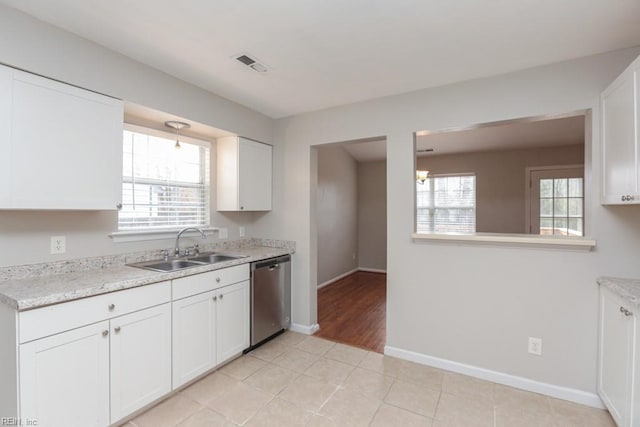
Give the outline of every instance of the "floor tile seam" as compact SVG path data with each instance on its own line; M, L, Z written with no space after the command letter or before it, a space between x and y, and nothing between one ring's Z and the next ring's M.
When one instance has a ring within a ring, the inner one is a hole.
M270 403L274 400L276 396L270 394L270 393L266 393L272 397L265 403L243 422L241 424L237 424L231 420L230 421L227 417L223 417L226 418L224 419L229 421L233 424L240 426L244 426L252 419L263 409Z
M329 418L333 420L333 418L323 414L320 412L331 399L337 392L342 387L340 386L334 386L334 390L332 392L323 402L317 410L318 411L314 411L313 410L314 414L324 416Z
M382 400L381 402L381 406L383 404L394 407L394 408L402 410L418 416L430 419L433 421L437 420L436 419L436 414L440 399L440 395L438 398L438 402L436 405L433 416L428 416L422 413L417 412L413 410L403 407L397 405L393 403Z
M369 422L368 425L368 427L370 427L373 423L376 418L376 417L380 411L384 402L382 402L378 407L375 412L373 416Z

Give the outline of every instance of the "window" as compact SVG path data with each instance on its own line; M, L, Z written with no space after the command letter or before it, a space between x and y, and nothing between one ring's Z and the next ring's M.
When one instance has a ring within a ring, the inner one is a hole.
M475 175L437 175L426 179L424 183L416 182L417 213L417 233L425 233L470 232L476 232L476 204Z
M531 209L530 232L541 235L584 236L584 171L582 166L576 167L559 167L538 170L530 169L530 187Z
M583 236L583 178L571 178L563 179L542 179L540 182L540 235L547 235Z
M180 137L181 149L175 149L175 139L158 136L165 134L152 130L128 125L123 134L123 158L122 207L119 213L119 230L145 230L191 226L207 226L209 222L209 147L207 142Z

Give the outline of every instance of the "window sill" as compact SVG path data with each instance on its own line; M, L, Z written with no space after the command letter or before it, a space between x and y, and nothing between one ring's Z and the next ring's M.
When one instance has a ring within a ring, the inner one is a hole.
M111 233L109 236L113 241L115 243L119 243L154 240L175 239L178 232L183 228L176 228L174 229L166 229L144 230L120 231ZM216 227L202 227L201 229L208 235L212 234L220 229ZM190 236L191 235L196 236L200 233L191 230L184 233L184 235Z
M589 251L596 246L596 241L585 237L558 237L518 234L480 233L468 233L470 234L456 233L434 234L428 233L413 233L411 238L415 241L427 240L438 241L460 242L474 244L490 244L502 246L535 247L567 249Z

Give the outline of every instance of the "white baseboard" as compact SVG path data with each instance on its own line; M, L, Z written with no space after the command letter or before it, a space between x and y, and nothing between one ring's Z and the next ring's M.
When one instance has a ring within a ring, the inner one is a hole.
M356 268L352 270L335 277L318 285L317 288L319 289L332 283L338 280L348 276L358 271L360 269Z
M317 323L309 326L307 325L297 324L292 322L289 328L290 331L296 332L308 335L312 335L320 329L320 327Z
M359 267L358 269L359 271L377 273L382 273L386 274L386 270L381 269L367 268L363 267Z
M318 285L317 288L319 289L326 286L331 284L358 271L377 273L382 273L386 274L386 270L369 268L359 267L340 275L333 278Z
M504 373L435 357L390 346L385 346L384 350L384 354L406 360L458 373L504 385L553 397L597 408L604 409L606 408L598 395L575 389L554 385Z

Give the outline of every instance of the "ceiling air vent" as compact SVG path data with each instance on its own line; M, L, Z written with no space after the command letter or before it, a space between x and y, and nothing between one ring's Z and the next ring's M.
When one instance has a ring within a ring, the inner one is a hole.
M266 73L267 69L264 65L258 62L258 61L246 54L235 55L235 59L253 70L262 73Z

